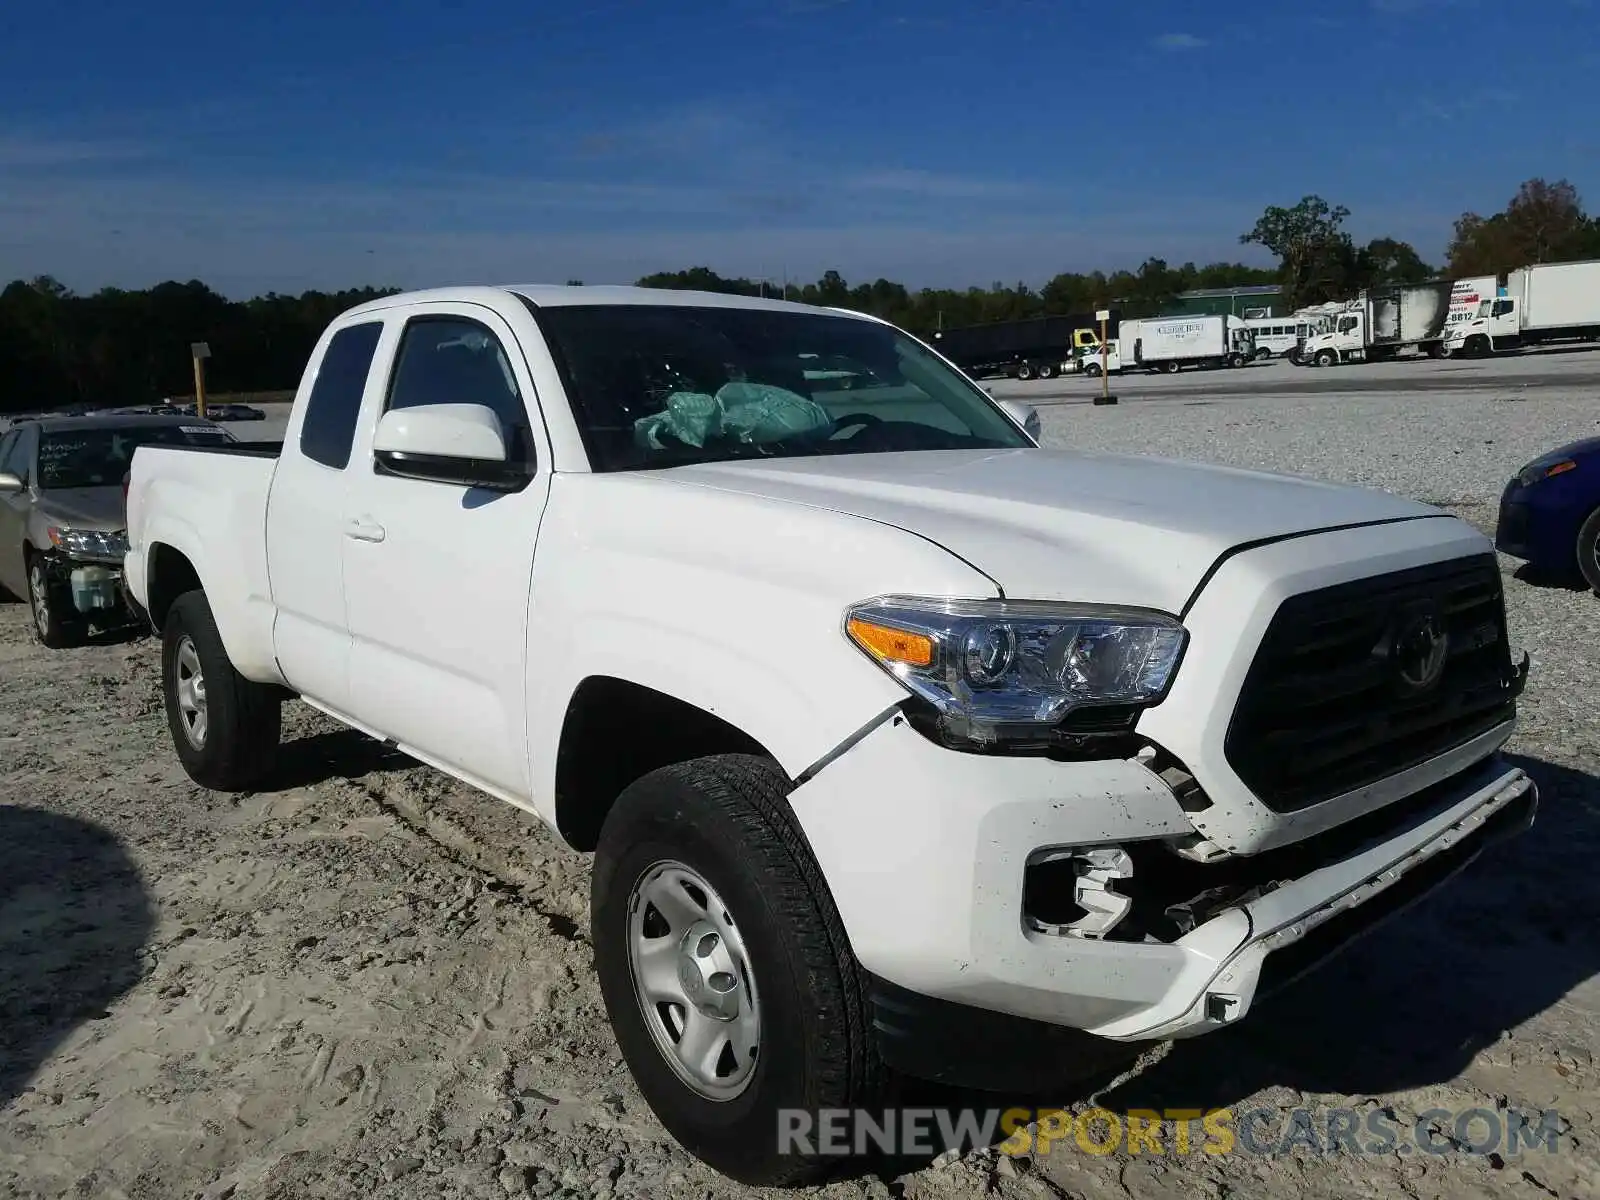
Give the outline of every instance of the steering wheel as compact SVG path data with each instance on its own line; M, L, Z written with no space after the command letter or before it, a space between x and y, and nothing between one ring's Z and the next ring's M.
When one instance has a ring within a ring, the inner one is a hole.
M844 430L860 427L864 428L884 425L883 419L873 414L865 412L857 412L844 415L836 419L833 434L829 436L834 439Z

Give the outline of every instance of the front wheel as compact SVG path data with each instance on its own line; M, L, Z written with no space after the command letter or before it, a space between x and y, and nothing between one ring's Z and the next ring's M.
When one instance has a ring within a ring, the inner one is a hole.
M780 1144L780 1110L868 1107L880 1097L885 1076L873 1046L860 973L829 892L787 805L788 779L767 759L721 754L660 768L627 787L608 814L600 836L591 883L591 933L600 987L619 1046L643 1096L663 1125L690 1153L736 1181L752 1185L794 1185L824 1177L832 1164Z
M83 645L88 639L88 624L73 608L66 589L51 578L45 557L30 551L28 561L29 599L35 637L44 646L51 649L63 649Z
M1084 374L1091 378L1098 378L1102 375L1103 371L1101 364L1097 362L1091 362L1084 365L1082 369Z
M164 697L170 732L179 758L190 778L203 787L225 792L251 790L266 774L281 737L281 698L275 689L241 677L228 658L205 593L191 590L174 601L164 624L162 662Z
M1591 589L1600 595L1600 509L1596 509L1587 518L1581 527L1577 537L1576 558L1579 569Z
M1318 367L1330 367L1336 364L1338 360L1335 352L1328 350L1318 351L1313 361Z

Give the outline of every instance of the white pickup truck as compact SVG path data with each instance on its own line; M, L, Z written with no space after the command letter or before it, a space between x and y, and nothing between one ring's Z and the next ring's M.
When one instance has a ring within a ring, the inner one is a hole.
M880 320L782 302L634 289L506 286L398 294L346 312L320 338L279 446L140 448L127 494L129 590L162 638L166 708L177 753L196 782L221 790L270 785L282 701L295 697L545 821L574 849L594 852L591 938L608 1015L639 1088L669 1131L702 1159L744 1182L797 1181L829 1165L779 1145L778 1110L871 1107L895 1071L996 1090L1059 1083L1074 1054L1212 1031L1534 819L1535 783L1502 756L1528 666L1510 653L1497 563L1488 540L1454 516L1385 493L1185 462L1039 449L1026 411L999 405L925 345ZM851 365L848 389L805 369L819 359Z

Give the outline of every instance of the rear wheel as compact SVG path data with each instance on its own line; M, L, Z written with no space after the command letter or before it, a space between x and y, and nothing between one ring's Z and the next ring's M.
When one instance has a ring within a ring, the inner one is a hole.
M1577 564L1585 580L1596 593L1600 595L1600 508L1590 514L1581 527L1577 537L1576 550Z
M868 1107L880 1097L885 1075L873 1048L861 976L830 895L787 805L788 779L768 760L744 755L719 755L662 767L627 787L608 814L598 843L591 885L591 933L600 986L619 1047L645 1099L662 1123L687 1150L730 1178L746 1184L790 1185L821 1178L830 1168L828 1161L781 1152L779 1110Z
M1034 378L1035 372L1033 364L1025 362L1019 365L1016 372L1016 378L1020 380L1030 380Z
M1041 379L1049 379L1055 377L1057 373L1057 366L1053 363L1044 363L1039 366L1038 374Z
M88 637L88 625L73 607L67 589L51 578L45 558L36 552L28 555L28 575L29 599L35 637L45 647L53 649L69 648L84 644Z
M1174 360L1162 363L1160 369L1165 373L1178 373L1181 368L1181 364Z
M229 660L204 592L195 590L178 597L169 611L163 631L163 683L169 727L176 751L188 775L201 786L220 791L243 791L255 787L267 773L281 736L281 698L276 689L243 678Z

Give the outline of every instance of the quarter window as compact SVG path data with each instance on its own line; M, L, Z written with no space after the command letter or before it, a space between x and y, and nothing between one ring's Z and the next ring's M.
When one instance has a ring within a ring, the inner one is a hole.
M348 463L367 379L382 329L382 322L369 322L343 328L333 335L324 354L309 398L300 436L300 450L303 455L333 469L342 470Z

